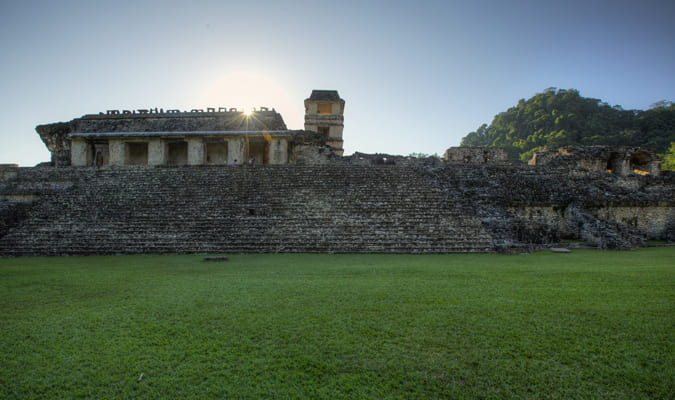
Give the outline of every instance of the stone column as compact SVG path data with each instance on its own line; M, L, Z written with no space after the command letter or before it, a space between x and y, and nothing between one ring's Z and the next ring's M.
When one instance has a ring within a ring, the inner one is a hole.
M245 153L245 143L243 138L228 140L228 165L232 164L236 160L237 164L240 165L244 163Z
M117 139L110 139L109 142L109 149L110 165L124 165L126 160L125 145L124 141Z
M269 142L268 159L268 163L273 165L288 164L288 144L287 140L283 139L274 139Z
M615 167L618 171L612 171L616 174L620 176L625 176L629 175L632 171L630 165L630 161L626 159L624 159L616 163Z
M92 161L91 147L86 140L80 139L73 139L71 145L71 165L78 167L87 166L91 165Z
M148 142L148 165L154 166L167 164L167 146L165 142L158 138L156 139L150 139Z
M203 165L205 162L205 145L202 138L191 138L187 139L188 147L188 156L187 165Z
M660 162L657 160L653 160L655 161L651 161L647 164L648 172L653 176L660 176L661 169L660 166Z

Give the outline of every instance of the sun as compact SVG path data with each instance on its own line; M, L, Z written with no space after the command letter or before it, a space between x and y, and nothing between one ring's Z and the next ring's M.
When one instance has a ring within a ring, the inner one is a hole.
M302 99L292 99L283 88L271 79L262 75L244 71L230 73L213 83L203 91L199 106L203 108L212 107L224 107L228 109L235 108L239 111L243 111L246 116L250 116L253 111L265 107L270 110L274 109L281 114L289 129L301 129L303 114L303 106Z

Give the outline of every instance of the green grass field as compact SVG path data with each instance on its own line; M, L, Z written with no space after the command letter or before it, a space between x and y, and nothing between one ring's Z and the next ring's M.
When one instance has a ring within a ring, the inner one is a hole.
M375 398L523 398L672 399L675 393L675 248L652 248L631 252L575 251L570 254L539 253L513 256L487 255L233 255L228 262L207 263L199 256L131 256L0 259L0 398L269 398Z

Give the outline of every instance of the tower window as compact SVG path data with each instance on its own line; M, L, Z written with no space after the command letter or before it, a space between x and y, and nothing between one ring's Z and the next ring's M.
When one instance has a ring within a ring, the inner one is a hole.
M332 109L331 104L321 103L317 105L317 113L321 115L331 115L332 113Z

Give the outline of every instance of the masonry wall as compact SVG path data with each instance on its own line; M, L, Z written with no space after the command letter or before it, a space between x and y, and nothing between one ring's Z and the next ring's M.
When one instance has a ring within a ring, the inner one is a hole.
M16 168L1 172L0 197L6 207L2 219L8 221L0 239L0 254L5 256L83 254L282 252L373 252L396 253L519 252L549 246L567 238L583 240L599 248L633 248L648 239L675 240L674 177L618 177L607 174L573 174L565 169L501 165L478 167L409 162L405 165L355 165L343 160L321 165L272 165L236 168L223 166L76 168Z

